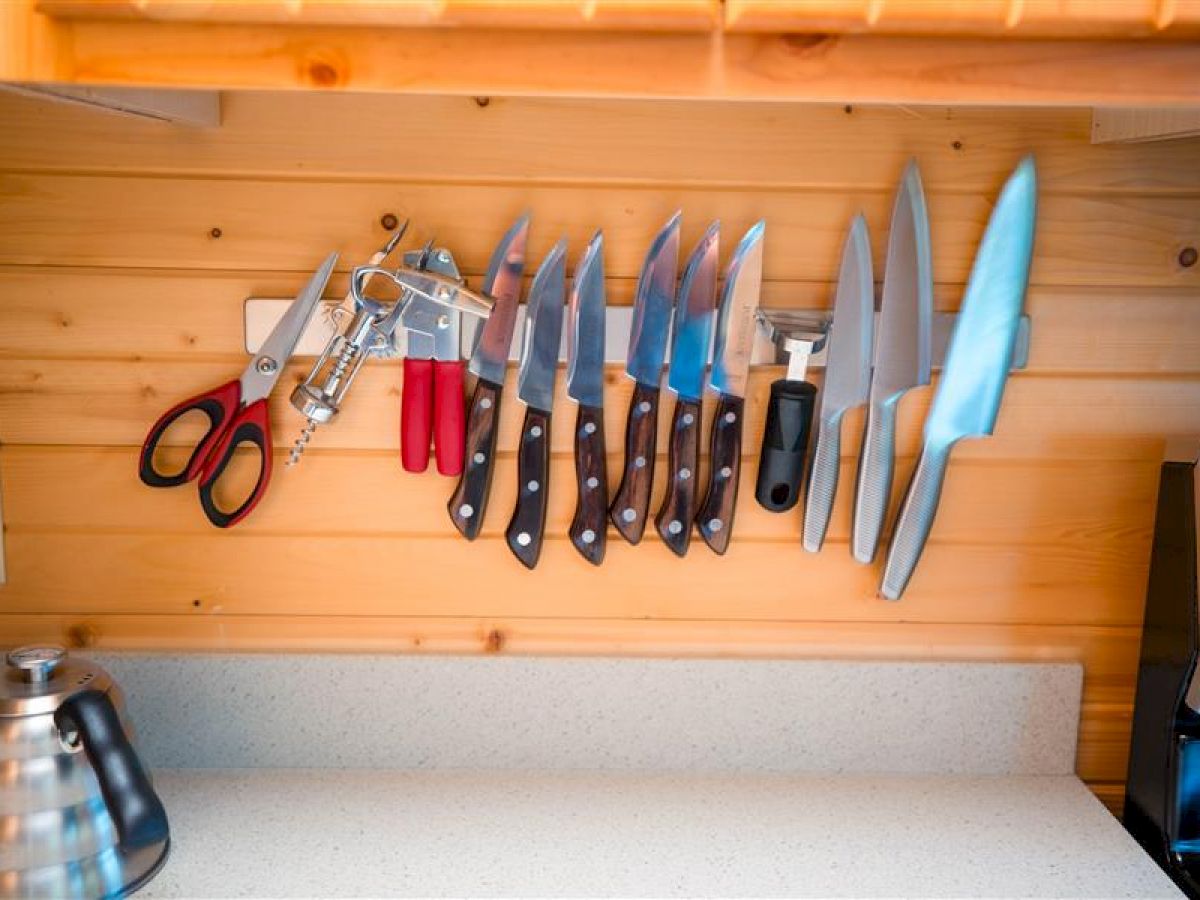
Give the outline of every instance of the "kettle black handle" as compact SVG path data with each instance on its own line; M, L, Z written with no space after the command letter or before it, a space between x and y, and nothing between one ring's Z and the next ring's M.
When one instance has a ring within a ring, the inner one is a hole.
M63 702L53 718L60 731L74 729L80 736L85 753L97 775L101 792L116 829L122 850L142 849L168 838L168 824L165 810L125 733L110 697L104 691L90 690L73 695Z

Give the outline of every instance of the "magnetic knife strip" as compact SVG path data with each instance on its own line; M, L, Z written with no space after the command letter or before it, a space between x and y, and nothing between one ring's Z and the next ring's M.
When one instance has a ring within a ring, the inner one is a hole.
M244 303L245 348L248 354L254 354L288 307L290 299L250 297ZM607 307L605 321L605 362L614 364L626 362L633 307ZM295 350L296 357L314 357L320 354L336 328L332 315L320 314L314 317ZM957 313L934 312L931 325L931 349L932 367L939 368L943 363ZM760 326L757 332L751 358L751 366L785 365L787 361L785 352L777 348ZM830 312L817 310L788 310L789 323L816 334L827 331L831 318ZM1030 335L1030 318L1022 314L1020 319L1012 367L1014 372L1027 366ZM469 358L480 321L471 316L462 316L462 357ZM405 336L397 331L390 346L371 352L383 358L402 358L405 354ZM525 310L523 304L519 309L510 356L511 362L518 362ZM810 355L808 368L825 368L826 350L822 348ZM566 362L566 334L564 328L559 361ZM339 302L330 300L330 309ZM777 311L766 307L767 314Z

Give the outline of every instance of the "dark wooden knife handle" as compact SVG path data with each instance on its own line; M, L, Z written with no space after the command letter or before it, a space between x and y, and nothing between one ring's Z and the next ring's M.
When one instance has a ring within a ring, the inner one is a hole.
M479 378L473 393L466 428L464 464L460 479L447 507L452 521L458 530L469 540L475 540L481 529L489 496L495 455L501 393L501 386Z
M695 512L696 485L699 460L699 440L701 409L699 401L678 398L676 402L669 445L669 469L670 479L665 497L655 520L657 530L665 544L679 557L687 555Z
M653 478L653 467L656 453L657 417L659 389L639 384L635 386L629 409L626 430L624 469L620 485L610 508L610 518L619 533L631 544L639 544L645 529Z
M569 531L572 544L588 562L598 566L604 559L606 544L608 495L603 410L598 407L579 405L575 433L575 466L577 485L577 507Z
M547 507L550 448L550 414L528 406L524 419L518 453L518 496L515 510L506 531L507 542L514 555L530 570L538 563L544 533Z
M724 554L731 538L739 484L744 403L741 397L722 395L719 400L711 431L710 456L710 472L707 491L696 519L701 536L715 553Z

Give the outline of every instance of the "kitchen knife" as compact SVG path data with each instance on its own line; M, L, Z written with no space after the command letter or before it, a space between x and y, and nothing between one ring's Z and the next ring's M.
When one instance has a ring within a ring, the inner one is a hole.
M844 246L827 346L827 360L819 413L817 438L806 499L803 533L803 547L810 552L818 552L823 544L832 510L839 476L841 427L845 412L868 401L874 317L874 290L870 243L865 219L860 213L853 221Z
M921 177L915 161L909 161L894 202L883 287L881 308L866 422L858 468L850 551L858 562L869 563L874 559L886 516L892 488L897 407L903 394L912 388L930 383L931 355L932 285L929 226Z
M657 411L664 359L675 291L678 256L680 212L676 212L656 236L646 257L636 290L626 370L635 383L628 413L625 438L625 458L622 478L610 509L610 518L620 534L633 545L639 543L644 532L651 493L657 434Z
M719 244L719 222L713 222L709 227L687 261L680 282L673 319L668 379L668 387L676 396L669 446L670 483L655 521L659 535L675 554L682 557L687 553L695 514L695 500L699 455L698 447L701 417L701 402L714 322Z
M536 273L527 302L517 389L518 397L527 405L518 450L518 495L515 509L506 531L508 546L522 563L530 570L537 565L543 538L547 506L550 451L550 421L562 328L566 278L565 267L566 241L563 237L549 252Z
M760 221L746 233L735 250L727 270L717 317L714 355L708 385L719 397L710 435L710 471L707 489L696 519L702 538L715 553L722 554L726 551L732 532L740 475L742 431L745 395L762 279L762 243L766 222Z
M487 321L476 332L475 346L467 368L477 379L467 418L463 472L456 488L448 503L448 509L452 522L468 540L473 540L481 529L490 492L501 396L513 335L524 265L529 218L526 213L511 226L494 251L481 286L483 293L492 297L495 302Z
M1032 156L1023 159L1000 193L975 259L930 412L925 422L923 447L896 521L880 589L881 596L895 601L902 595L918 562L934 520L951 448L962 438L987 436L993 433L1013 354L1031 261L1036 214L1036 171Z
M598 231L589 243L575 269L568 301L567 336L567 395L578 404L574 442L577 489L577 506L569 531L573 545L588 562L598 566L604 558L606 546L608 492L603 410L605 335L605 295L602 233Z

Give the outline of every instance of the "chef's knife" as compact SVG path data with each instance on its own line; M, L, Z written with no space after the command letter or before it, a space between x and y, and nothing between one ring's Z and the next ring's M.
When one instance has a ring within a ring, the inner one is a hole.
M530 289L527 305L517 389L518 397L527 405L518 450L518 495L515 509L506 531L508 546L522 563L530 570L537 565L543 538L547 506L550 451L550 420L561 339L566 279L565 265L566 241L563 237L549 252L539 268Z
M760 221L745 234L735 250L726 272L717 319L713 362L707 386L719 396L710 434L710 470L707 490L696 519L701 535L710 548L720 555L726 551L732 532L740 475L744 399L756 326L756 315L761 289L764 222Z
M680 281L673 321L667 386L676 396L669 446L670 483L655 521L658 533L673 552L682 557L688 550L695 512L696 485L699 459L699 439L702 396L714 321L719 247L719 222L714 222L709 227L687 261Z
M810 552L819 552L825 538L836 492L840 465L841 427L845 412L867 402L869 389L874 317L874 290L870 243L865 219L860 213L853 221L844 246L827 346L827 360L819 413L817 439L807 492L803 530L803 547Z
M988 436L993 432L1011 364L1031 261L1036 213L1036 172L1032 156L1023 159L1000 193L975 259L932 406L925 423L923 448L896 521L880 591L885 599L899 600L917 564L934 521L951 449L960 438Z
M902 395L912 388L930 383L931 353L932 283L929 227L922 181L915 161L909 161L894 202L883 287L881 308L866 422L858 470L850 550L857 561L868 564L874 559L886 516L892 487L897 408Z
M576 266L568 299L567 338L567 395L578 404L574 440L575 466L577 481L577 506L569 531L573 545L588 562L598 566L605 556L607 523L607 474L603 411L605 335L605 295L602 233L597 231Z
M447 504L452 522L467 539L474 540L482 526L491 484L501 395L512 341L524 265L529 218L526 213L511 226L494 251L481 287L484 294L491 296L495 302L488 319L476 333L475 346L467 368L477 379L466 423L466 435L463 471L455 491Z
M626 370L635 383L628 414L625 438L625 458L622 479L610 509L610 518L620 534L632 544L638 544L644 533L652 484L657 434L657 411L662 372L675 292L681 212L676 212L655 238L647 255L636 290Z

